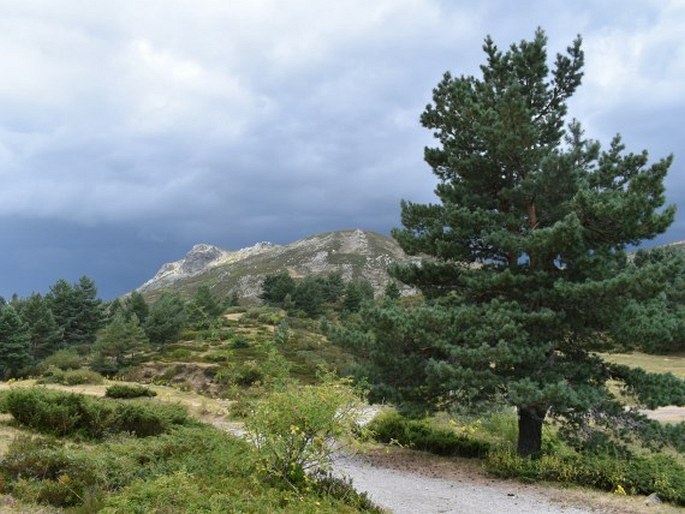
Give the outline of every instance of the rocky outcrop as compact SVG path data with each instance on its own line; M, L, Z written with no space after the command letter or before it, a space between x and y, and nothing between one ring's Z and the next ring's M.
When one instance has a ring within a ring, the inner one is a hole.
M232 251L206 244L195 245L182 259L162 266L155 276L136 289L147 296L155 296L160 290L171 288L190 295L199 284L208 284L216 294L236 293L243 299L256 300L261 291L261 281L268 274L286 271L295 277L333 273L340 273L346 281L358 278L367 279L378 293L391 281L386 269L390 264L407 260L406 256L395 240L376 233L357 229L325 233L308 237L284 246L264 242L236 251Z

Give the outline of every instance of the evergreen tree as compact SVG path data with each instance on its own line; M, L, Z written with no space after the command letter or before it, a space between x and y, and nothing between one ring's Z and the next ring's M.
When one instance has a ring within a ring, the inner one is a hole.
M121 311L99 333L94 348L95 354L92 367L97 371L107 374L113 374L131 363L134 355L148 346L148 339L143 330L135 313L127 320Z
M682 250L671 247L663 247L647 251L641 250L635 255L634 262L637 271L656 264L666 266L670 269L668 285L663 292L651 299L642 301L630 300L624 310L618 315L615 326L616 338L628 349L637 349L652 353L666 353L685 351L685 254Z
M226 299L224 303L227 308L230 307L236 307L240 305L240 298L237 292L238 291L233 291Z
M674 219L674 207L662 208L665 201L663 181L672 160L671 156L649 165L647 153L626 153L618 135L604 152L596 141L585 140L578 121L565 126L566 103L581 82L583 59L580 37L548 69L545 34L539 29L533 39L500 51L489 37L485 41L486 63L481 67L482 77L444 75L420 120L433 133L440 145L425 150L425 158L438 179L436 204L402 203L402 228L392 233L408 254L431 256L420 265L397 266L392 273L402 282L418 287L430 301L413 309L389 303L366 310L360 330L342 331L337 338L368 359L366 371L376 388L374 394L398 401L405 409L449 408L493 402L515 406L518 414L518 453L531 456L540 453L543 421L553 417L585 434L599 423L619 427L633 420L606 385L613 379L635 395L638 405L652 408L664 402L685 404L684 382L671 376L649 375L605 362L597 353L628 300L644 301L660 293L670 269L658 262L635 268L626 257L625 248L663 232Z
M373 286L367 281L362 279L349 281L346 287L342 305L344 313L349 313L358 312L365 303L373 300L374 296Z
M160 297L152 306L144 326L145 332L151 343L158 345L163 345L178 340L183 329L186 323L186 312L183 300L176 294L165 292Z
M27 327L11 304L0 305L0 377L4 380L16 376L21 369L31 364L29 332Z
M313 317L320 315L323 311L324 298L323 293L323 288L321 279L311 276L307 276L297 282L294 292L292 294L292 300L296 310L301 310L306 316Z
M389 300L394 301L399 299L401 295L400 289L398 285L395 281L390 281L386 286L384 292L385 297Z
M260 298L267 303L278 306L281 306L287 294L294 295L296 285L294 279L286 272L281 272L283 273L271 274L266 276L262 283L262 291Z
M321 278L322 292L322 298L323 302L332 306L336 306L340 302L345 290L345 285L341 273L331 273Z
M21 308L19 312L28 329L30 353L34 361L39 361L50 355L59 349L62 341L62 333L46 301L40 294L34 293L22 302Z
M60 279L51 287L46 299L56 321L62 332L64 345L84 348L90 345L95 341L97 332L102 325L104 318L104 311L101 300L97 296L97 289L94 282L89 278L83 275L76 284L69 284L65 279Z
M143 295L137 291L133 291L126 301L125 308L126 318L130 319L133 314L135 314L141 325L145 323L150 310L149 306Z
M207 285L201 285L196 291L188 307L188 318L190 322L195 328L202 329L209 328L212 322L222 313L224 309L220 302L211 292Z

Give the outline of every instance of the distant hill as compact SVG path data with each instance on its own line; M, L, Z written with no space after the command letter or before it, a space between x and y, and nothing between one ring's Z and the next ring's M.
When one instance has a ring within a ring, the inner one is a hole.
M182 259L162 266L155 276L136 289L150 299L154 299L163 289L171 289L190 296L201 284L207 284L215 295L226 295L235 292L244 300L257 300L264 277L269 274L286 271L292 276L318 275L339 272L345 280L363 278L369 281L377 292L381 292L390 279L386 271L389 264L407 260L407 256L393 239L377 233L357 229L324 233L308 237L286 245L278 245L262 242L250 247L232 251L206 244L195 245Z

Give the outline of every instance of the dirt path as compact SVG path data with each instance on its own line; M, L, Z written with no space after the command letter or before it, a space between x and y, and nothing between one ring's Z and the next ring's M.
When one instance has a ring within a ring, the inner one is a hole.
M374 502L396 514L437 513L489 514L494 513L519 514L674 514L685 512L669 505L657 505L649 507L644 504L645 498L620 496L579 488L565 488L543 484L526 484L514 481L497 479L487 475L482 469L478 461L467 459L448 459L410 450L393 448L377 448L367 453L353 457L339 457L335 463L335 473L351 478L356 489L360 491L366 491Z

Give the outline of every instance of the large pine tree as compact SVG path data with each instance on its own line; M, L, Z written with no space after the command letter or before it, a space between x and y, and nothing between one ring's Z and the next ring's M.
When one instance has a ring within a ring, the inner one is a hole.
M553 417L588 427L588 419L620 418L625 411L606 384L614 378L650 408L664 402L684 403L684 386L674 378L660 378L606 363L596 352L607 347L609 332L627 299L641 300L654 296L664 285L669 269L657 261L633 267L624 250L665 231L674 218L674 208L665 206L663 181L672 160L670 156L649 165L647 153L626 153L618 135L604 151L597 142L585 139L578 121L566 122L567 102L581 82L584 58L579 37L549 69L544 32L538 29L532 41L523 41L502 52L488 37L483 45L488 61L481 67L482 77L444 75L420 120L434 134L439 146L425 149L425 158L438 180L436 205L402 202L402 228L392 233L408 254L426 256L421 264L395 268L394 275L404 283L418 287L429 300L423 307L405 309L397 305L378 306L365 312L361 330L343 332L340 338L367 360L366 372L379 395L396 401L405 408L448 408L463 404L504 403L516 407L519 421L518 453L525 455L540 453L543 420Z

